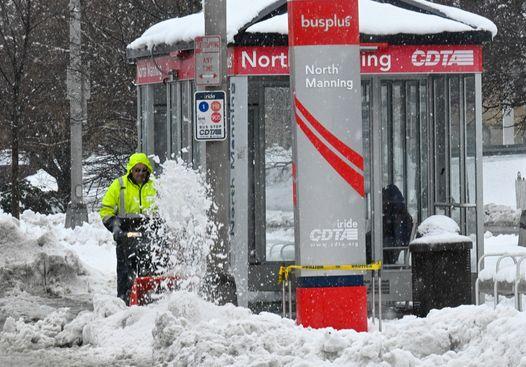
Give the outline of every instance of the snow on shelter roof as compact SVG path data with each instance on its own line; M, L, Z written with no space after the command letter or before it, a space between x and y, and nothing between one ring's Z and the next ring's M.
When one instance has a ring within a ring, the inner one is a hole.
M433 34L445 32L465 32L477 30L490 31L494 36L497 31L496 26L486 18L455 8L434 4L421 0L417 3L428 5L448 16L450 19L435 15L417 12L386 3L381 3L370 0L359 0L360 33L374 35L415 34ZM286 13L255 24L246 29L247 33L269 33L288 34L288 18Z
M493 22L483 17L457 8L435 4L424 0L404 0L392 1L399 3L403 2L408 7L402 7L387 3L382 3L372 0L359 0L360 22L360 33L374 35L417 34L436 34L446 32L488 31L495 37L497 29ZM142 36L138 38L128 45L128 49L149 49L162 44L173 45L179 42L192 42L195 37L204 35L204 13L200 12L183 17L169 19L156 24L145 31ZM252 0L249 7L244 0L227 0L227 42L234 42L234 37L241 29L252 21L264 10L272 5L286 2L278 0ZM252 25L246 31L250 33L269 33L288 34L287 14L282 14ZM409 9L428 9L436 11L436 15Z
M205 34L204 27L204 12L200 12L179 18L174 18L163 21L154 25L145 31L143 35L128 45L128 49L137 49L146 48L150 49L154 46L162 44L172 45L178 42L186 42L193 41L195 37L202 36ZM276 0L252 0L248 3L244 0L227 0L227 41L232 42L234 37L242 27L249 23L253 19L264 9L268 6L276 2Z

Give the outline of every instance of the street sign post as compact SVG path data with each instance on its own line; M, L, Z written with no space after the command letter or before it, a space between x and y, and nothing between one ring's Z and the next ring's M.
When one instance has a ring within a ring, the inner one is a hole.
M219 141L227 139L226 138L225 105L225 91L205 91L203 92L195 92L194 97L194 114L195 118L194 129L194 139L198 141Z
M221 68L220 57L221 37L218 35L208 35L206 36L196 37L194 41L195 53L195 79L197 85L206 86L221 86Z

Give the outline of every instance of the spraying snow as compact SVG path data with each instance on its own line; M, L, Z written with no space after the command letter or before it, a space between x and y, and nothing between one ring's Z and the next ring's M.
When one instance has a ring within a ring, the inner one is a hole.
M159 242L159 246L166 246L161 252L169 249L170 253L168 261L159 271L167 275L176 275L185 279L181 286L185 289L199 289L206 270L206 259L212 246L217 239L217 226L208 216L209 212L214 209L209 193L209 187L203 174L193 170L180 160L170 160L162 165L162 174L156 182L156 187L158 194L157 204L158 208L158 216L162 219L163 225L150 229Z

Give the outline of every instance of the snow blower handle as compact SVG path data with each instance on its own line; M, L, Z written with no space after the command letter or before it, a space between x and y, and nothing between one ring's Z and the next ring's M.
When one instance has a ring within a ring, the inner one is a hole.
M141 238L143 236L142 232L134 231L130 231L128 232L124 232L124 236L127 238Z

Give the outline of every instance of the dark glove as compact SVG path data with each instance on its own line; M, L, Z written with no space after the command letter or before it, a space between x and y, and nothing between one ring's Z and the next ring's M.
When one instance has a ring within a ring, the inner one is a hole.
M114 240L118 243L125 237L125 232L124 232L119 228L121 227L115 227L113 231L113 236Z
M113 234L113 237L116 242L118 242L124 237L124 233L121 228L121 224L119 218L118 218L114 216L110 218L107 222L108 222L107 228L110 229Z
M108 231L113 232L114 223L117 217L113 216L103 221L103 225L107 228Z

